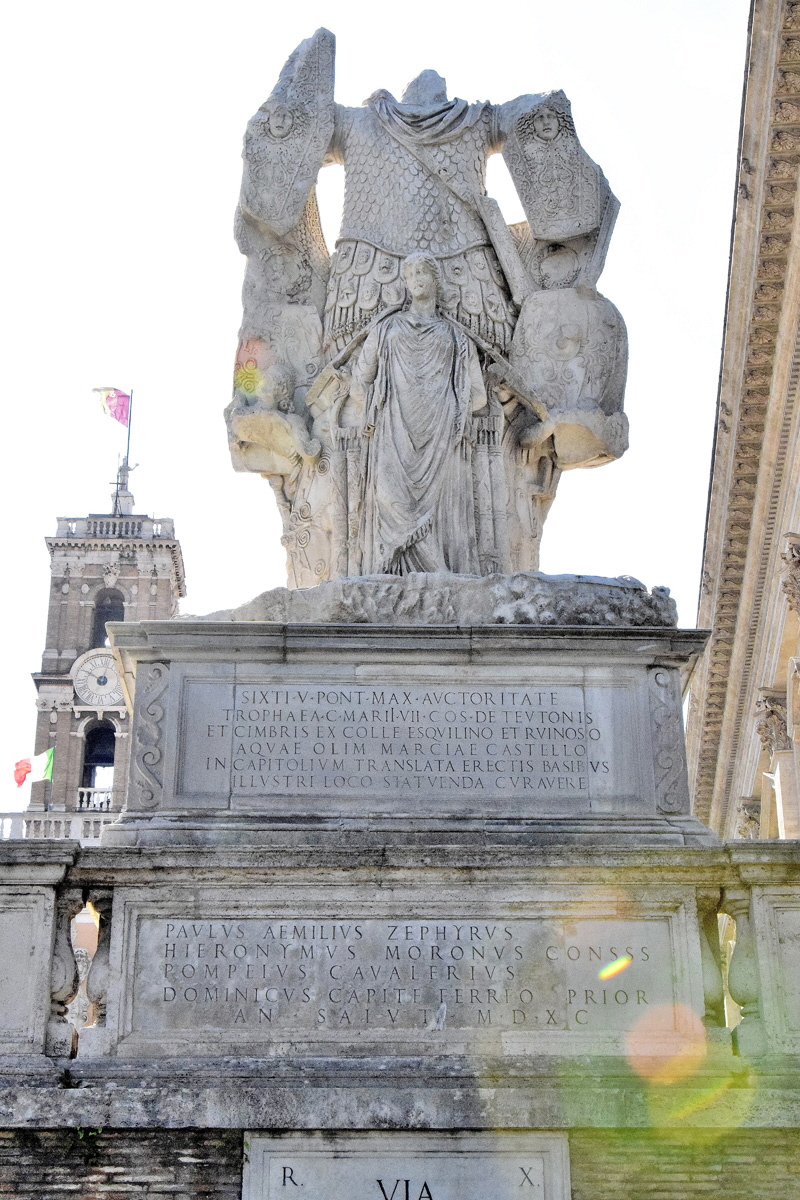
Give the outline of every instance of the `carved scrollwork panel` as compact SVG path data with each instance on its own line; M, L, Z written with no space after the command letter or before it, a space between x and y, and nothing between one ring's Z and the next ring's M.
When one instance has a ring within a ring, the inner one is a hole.
M689 807L687 773L684 736L679 699L674 673L663 667L655 667L648 670L648 681L653 758L655 770L655 788L656 804L659 812L670 813L687 812Z
M169 683L169 666L164 663L153 663L141 666L137 687L133 739L133 756L131 778L132 791L128 806L140 810L150 810L159 807L163 789L163 721L166 705L162 702Z

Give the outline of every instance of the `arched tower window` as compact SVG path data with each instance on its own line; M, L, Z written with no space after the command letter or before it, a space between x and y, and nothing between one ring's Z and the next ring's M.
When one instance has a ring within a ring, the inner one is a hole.
M110 805L113 780L115 749L115 727L110 721L101 721L88 730L85 737L81 788L79 792L79 807L108 808Z
M124 596L117 590L106 589L99 592L95 601L94 618L91 647L101 647L109 644L105 627L107 622L125 621Z

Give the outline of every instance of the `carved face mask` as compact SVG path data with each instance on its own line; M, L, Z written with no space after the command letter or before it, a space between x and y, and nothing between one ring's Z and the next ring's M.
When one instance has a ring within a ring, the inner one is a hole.
M533 119L533 125L534 131L539 138L545 141L552 141L557 137L560 131L559 119L555 111L549 108L543 108L534 114Z
M293 115L290 109L284 105L279 105L269 111L267 120L270 134L274 137L280 139L284 138L290 133L294 122Z

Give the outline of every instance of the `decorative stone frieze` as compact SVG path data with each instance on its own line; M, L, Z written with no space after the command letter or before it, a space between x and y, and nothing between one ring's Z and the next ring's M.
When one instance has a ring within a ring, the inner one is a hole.
M800 615L800 534L792 533L786 533L786 546L781 556L785 567L782 586L787 598L789 608Z
M771 757L777 752L793 749L787 729L787 713L785 693L763 688L759 691L759 699L756 706L756 730L763 745Z

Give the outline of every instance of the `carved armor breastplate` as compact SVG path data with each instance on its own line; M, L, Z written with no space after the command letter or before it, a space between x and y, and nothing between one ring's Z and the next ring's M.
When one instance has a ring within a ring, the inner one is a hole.
M341 239L367 242L402 257L417 249L427 251L438 257L450 256L489 242L482 221L455 197L445 185L432 178L422 164L381 125L371 108L339 109L336 136L339 143L337 158L344 162L346 177ZM426 146L429 155L442 165L461 192L485 192L485 165L491 138L491 117L489 110L453 140Z

